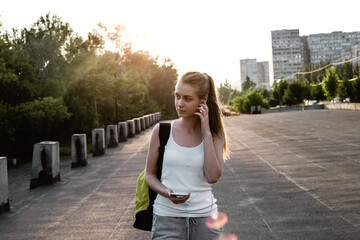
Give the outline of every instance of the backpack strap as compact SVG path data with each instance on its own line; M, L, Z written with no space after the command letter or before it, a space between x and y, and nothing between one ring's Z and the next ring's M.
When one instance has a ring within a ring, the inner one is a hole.
M165 147L168 141L170 133L171 127L171 123L160 123L159 136L160 141L160 145L158 149L159 153L159 156L157 162L157 178L160 179L161 179L162 170L163 162L163 158L165 150Z

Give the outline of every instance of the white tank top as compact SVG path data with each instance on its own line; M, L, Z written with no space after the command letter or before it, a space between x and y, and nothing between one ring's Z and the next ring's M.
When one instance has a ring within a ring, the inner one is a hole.
M208 183L204 174L204 141L199 145L195 147L183 147L177 144L172 137L174 121L172 121L170 135L165 149L161 182L164 186L176 193L180 193L185 195L189 192L192 194L185 204L175 204L169 200L169 199L158 194L154 202L154 213L159 216L180 217L206 217L217 213L217 209L216 200L211 191L211 185Z

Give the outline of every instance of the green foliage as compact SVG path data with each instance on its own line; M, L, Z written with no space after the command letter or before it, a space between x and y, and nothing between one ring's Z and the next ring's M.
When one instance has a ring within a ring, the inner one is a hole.
M282 99L285 105L292 106L290 105L295 105L303 103L303 100L305 95L306 85L301 82L296 80L288 84L287 88L284 92Z
M312 64L312 63L303 67L300 71L301 72L312 72L309 74L299 74L295 75L296 79L295 80L303 81L307 81L308 83L315 84L321 82L321 80L325 78L326 74L326 68L323 69L319 71L313 71L319 69L320 69L328 65L328 63L322 61L318 64Z
M339 78L340 80L351 79L353 78L354 74L354 70L353 66L351 62L346 62L343 64L339 65L335 68L335 72Z
M68 63L65 57L64 51L67 41L69 41L72 31L68 23L62 22L60 18L55 15L51 16L48 12L45 17L42 17L28 29L23 29L21 35L22 46L25 53L35 60L36 64L35 71L36 69L36 78L41 81L60 79L66 68Z
M269 102L272 107L274 107L277 105L283 105L283 97L286 89L288 88L289 82L287 79L281 79L280 81L274 82L272 89L270 98Z
M253 82L252 82L248 76L246 76L246 80L244 82L243 84L242 82L241 89L244 93L245 92L251 88L253 88L257 85Z
M259 91L261 95L262 95L264 99L269 99L271 95L271 92L267 90L265 85L263 84L260 89Z
M322 85L316 84L311 87L311 99L316 100L318 101L316 102L319 102L325 100L326 98L324 94L323 88Z
M55 140L64 140L68 142L72 133L84 133L89 134L94 127L101 127L161 110L163 117L172 118L176 115L172 93L177 75L177 71L170 59L160 60L151 56L146 52L142 51L132 52L130 43L122 42L124 28L116 25L113 30L100 24L98 29L88 34L86 40L74 34L68 23L62 21L59 17L48 14L35 22L29 29L14 30L12 35L7 32L0 36L0 154L9 156L30 158L33 145L36 141ZM113 52L103 50L105 41L112 41L118 49Z
M342 102L346 100L345 99L349 98L351 100L353 97L353 82L350 82L346 77L339 85L339 97Z
M358 76L354 83L353 93L354 97L354 102L360 102L360 76Z
M237 111L244 113L250 113L251 109L251 106L255 106L260 105L264 108L268 108L270 107L268 103L263 97L257 90L251 90L244 94L245 95L235 97L234 99L229 102L230 105L234 107Z
M227 104L230 99L231 95L233 91L230 84L228 82L226 78L225 83L220 83L220 87L217 88L218 93L219 95L219 99L222 104Z
M66 120L68 120L70 116L61 98L55 99L51 97L48 97L43 99L24 103L14 106L3 104L0 105L0 118L2 123L0 126L0 132L3 134L0 140L3 147L2 152L9 156L16 156L25 158L31 154L32 147L35 142L46 140L59 140L62 131L62 127ZM2 138L6 136L8 138Z
M337 93L338 89L338 85L339 85L338 81L339 79L333 67L332 67L327 70L326 77L323 82L323 87L324 93L328 100L329 99L334 99Z

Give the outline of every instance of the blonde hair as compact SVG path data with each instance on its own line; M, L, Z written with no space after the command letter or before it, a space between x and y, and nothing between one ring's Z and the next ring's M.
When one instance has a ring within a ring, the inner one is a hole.
M206 103L209 109L209 121L210 129L212 136L223 137L224 140L223 157L225 161L228 157L228 152L227 147L226 134L224 124L222 118L222 113L219 106L216 91L215 85L212 77L205 73L195 72L187 72L177 81L191 86L196 87L198 96L201 100L207 97Z

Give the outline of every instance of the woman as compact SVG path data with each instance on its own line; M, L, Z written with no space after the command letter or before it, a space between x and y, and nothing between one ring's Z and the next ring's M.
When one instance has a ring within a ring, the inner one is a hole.
M155 125L150 142L146 167L146 181L151 188L158 193L157 197L154 203L154 214L151 239L214 239L220 235L220 230L207 228L205 223L209 216L217 215L217 206L211 190L211 184L216 183L222 174L223 164L226 153L226 145L225 132L217 99L213 80L209 75L196 72L187 72L177 82L175 88L175 105L179 118L171 122L171 129L169 139L166 146L164 156L161 183L156 177L159 142L159 125Z

